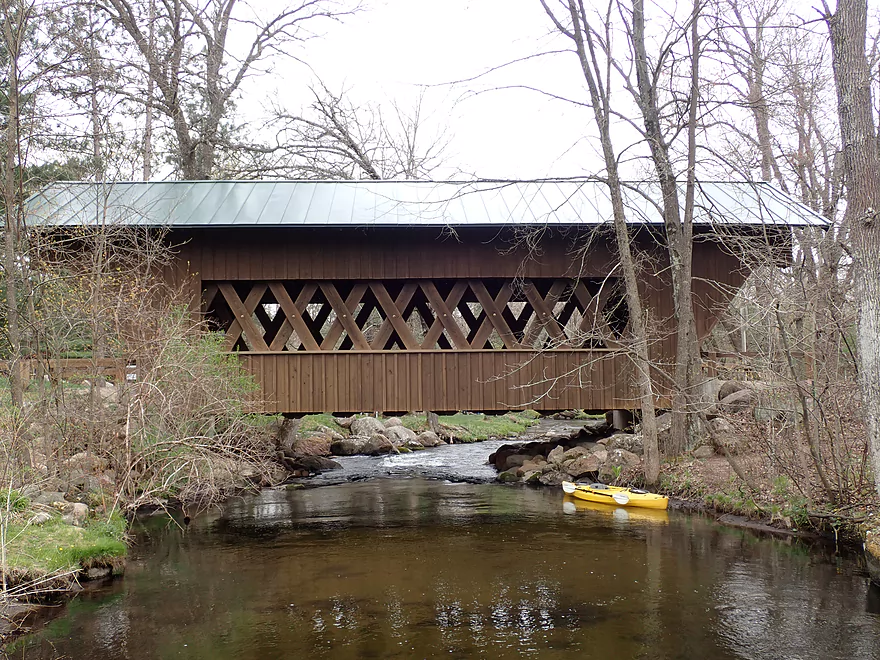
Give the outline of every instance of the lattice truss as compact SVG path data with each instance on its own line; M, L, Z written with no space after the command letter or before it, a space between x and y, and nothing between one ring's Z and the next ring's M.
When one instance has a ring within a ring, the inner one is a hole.
M203 312L215 329L225 332L227 350L260 351L480 350L614 347L627 326L626 309L617 280L525 279L516 281L496 279L466 280L444 280L205 282L203 286Z

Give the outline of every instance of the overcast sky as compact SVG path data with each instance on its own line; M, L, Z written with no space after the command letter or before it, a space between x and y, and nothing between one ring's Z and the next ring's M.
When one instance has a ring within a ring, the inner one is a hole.
M440 84L470 77L511 60L562 45L549 36L549 22L538 0L370 0L364 11L337 24L324 24L324 36L306 43L302 56L333 91L350 87L353 99L379 101L397 98L405 105L417 95L421 85L429 85L425 103L434 120L447 124L452 138L447 169L437 173L437 179L454 175L454 167L486 177L521 178L586 174L596 151L591 143L581 139L590 129L589 110L550 100L533 91L509 89L468 94L472 91L515 84L526 84L583 98L582 85L573 55L542 58L497 72L478 81L453 87ZM279 65L271 81L278 99L290 107L299 107L308 99L306 89L311 74L306 67Z

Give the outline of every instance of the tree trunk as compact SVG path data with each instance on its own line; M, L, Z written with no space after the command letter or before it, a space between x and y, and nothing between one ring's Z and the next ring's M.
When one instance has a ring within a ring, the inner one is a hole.
M5 215L4 248L4 261L6 296L7 333L9 344L9 376L11 400L14 407L22 408L24 384L19 366L22 358L20 324L18 309L17 288L19 230L18 207L18 170L19 108L18 49L20 34L19 26L13 24L16 13L12 8L6 6L3 27L3 34L8 62L8 76L7 99L8 107L5 162L5 170L2 183L2 192Z
M678 454L690 447L689 429L696 421L694 400L696 396L700 372L699 349L693 305L692 286L692 212L682 215L678 193L678 183L669 152L669 146L664 138L655 82L647 57L644 0L633 0L632 40L635 56L638 91L638 101L662 198L662 208L670 265L676 327L676 356L672 418L669 453ZM692 121L696 121L695 104L696 85L692 85L691 106ZM696 73L697 47L695 43L691 70ZM692 20L695 29L699 5L695 4ZM692 195L693 172L688 177Z
M574 0L569 0L568 7L572 22L572 28L570 32L560 24L547 5L541 0L544 9L559 30L574 41L583 74L589 90L592 107L599 131L607 177L606 182L612 203L613 225L621 268L623 272L626 298L632 336L632 344L629 355L634 367L634 378L640 404L644 451L644 471L646 484L653 485L659 480L659 456L655 403L648 346L646 315L642 305L637 268L632 252L617 159L611 138L611 114L610 99L611 89L600 87L601 73L598 68L588 22L582 4Z
M853 267L855 271L855 294L858 305L857 336L860 387L868 437L867 442L877 490L880 495L880 257L880 159L873 120L870 70L866 54L867 0L839 0L836 12L826 16L831 34L833 70L838 93L838 111L843 144L847 202L844 223L850 232Z

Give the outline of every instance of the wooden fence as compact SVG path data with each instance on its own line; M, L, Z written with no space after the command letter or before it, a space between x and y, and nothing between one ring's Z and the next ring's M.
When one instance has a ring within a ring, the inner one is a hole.
M54 359L39 359L29 358L12 363L8 361L0 361L0 372L8 375L13 367L18 368L23 381L40 380L46 378L68 380L98 376L106 377L115 382L120 383L126 378L127 374L135 373L133 365L127 360L115 358L94 359L86 358Z

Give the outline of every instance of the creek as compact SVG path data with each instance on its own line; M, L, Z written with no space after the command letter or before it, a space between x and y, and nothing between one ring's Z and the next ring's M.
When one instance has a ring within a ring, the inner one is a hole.
M45 629L16 643L9 655L26 659L82 658L102 659L431 658L768 658L872 659L880 657L880 590L870 585L859 563L793 539L764 538L693 515L581 506L564 499L560 491L483 483L495 476L484 460L501 442L454 446L392 457L343 459L343 473L325 475L322 487L299 490L268 490L196 515L188 526L159 516L138 521L125 577L100 590L79 594Z

